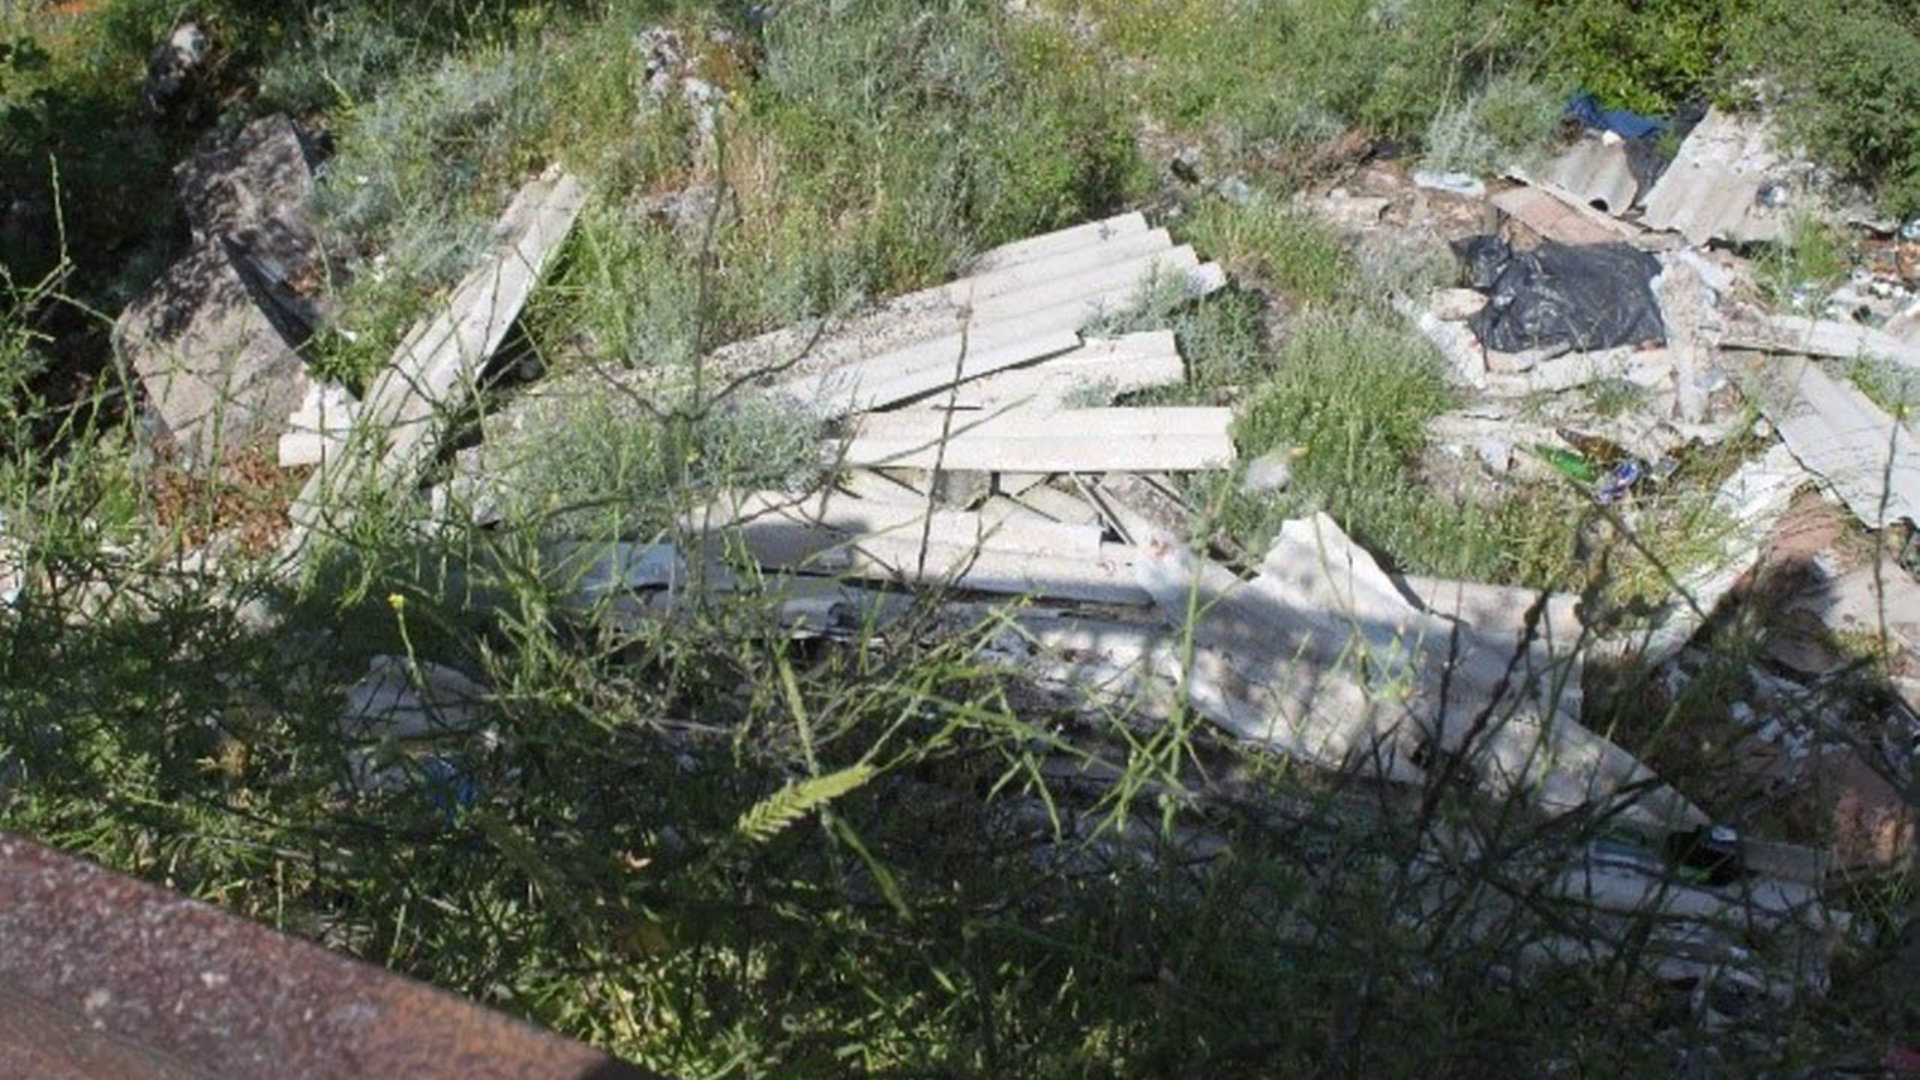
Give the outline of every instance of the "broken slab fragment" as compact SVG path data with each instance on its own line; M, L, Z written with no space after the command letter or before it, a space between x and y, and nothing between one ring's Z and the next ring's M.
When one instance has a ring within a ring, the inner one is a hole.
M1622 242L1633 239L1638 230L1604 215L1569 196L1562 196L1541 186L1529 185L1504 192L1492 200L1495 207L1544 241L1570 245L1597 245Z
M360 403L344 388L337 383L330 382L323 384L310 384L307 393L299 406L287 420L288 430L279 437L278 464L284 468L318 464L341 451L346 443Z
M873 414L865 418L844 451L844 460L851 465L1031 472L1194 471L1228 467L1235 454L1229 431L1232 410L1217 408L1069 408L1048 413L1020 409L980 419L947 419L932 413Z
M1466 775L1498 797L1518 796L1551 813L1612 804L1625 820L1657 831L1702 823L1705 816L1622 749L1578 723L1566 686L1578 684L1576 648L1551 648L1536 632L1503 617L1484 631L1419 609L1384 572L1325 515L1285 524L1257 579L1248 582L1195 554L1162 530L1140 546L1139 580L1176 633L1191 634L1192 662L1181 680L1195 708L1237 734L1323 766L1417 782L1432 768L1415 763L1458 753L1467 763ZM1570 618L1553 599L1538 602L1545 621ZM1429 586L1443 606L1445 588Z
M1765 358L1750 366L1752 396L1803 465L1824 480L1864 524L1877 529L1896 521L1920 522L1920 436L1884 411L1851 383L1832 377L1815 361L1789 356L1776 362Z
M1742 243L1774 242L1783 239L1796 193L1791 189L1787 165L1774 148L1774 128L1766 117L1735 114L1715 107L1687 137L1673 162L1647 194L1644 221L1649 228L1678 231L1690 242L1701 247L1714 240Z
M116 350L141 381L161 433L194 458L205 460L275 438L307 395L309 384L305 363L294 347L286 325L270 316L271 308L236 261L228 245L217 239L202 245L168 271L150 291L122 314L115 327Z
M1791 315L1770 315L1753 322L1731 326L1723 335L1722 344L1729 347L1843 359L1875 358L1890 361L1910 370L1920 371L1920 347L1875 328L1859 324Z
M293 341L300 345L326 322L327 260L308 211L314 188L313 174L298 130L286 115L274 115L254 121L234 135L176 168L176 185L196 243L224 239L236 263L268 301L280 307L280 318L299 324Z
M570 232L586 202L586 192L575 178L554 168L520 188L496 228L496 242L487 257L440 304L437 312L416 325L372 385L359 411L347 451L327 461L309 480L289 511L294 527L282 551L284 566L297 561L312 531L324 524L342 525L353 516L351 501L363 485L412 488L420 470L437 449L445 423L473 394L483 367L501 346L529 296Z
M1627 213L1638 200L1640 183L1634 172L1626 141L1584 136L1554 159L1545 172L1545 180L1589 207L1611 215Z

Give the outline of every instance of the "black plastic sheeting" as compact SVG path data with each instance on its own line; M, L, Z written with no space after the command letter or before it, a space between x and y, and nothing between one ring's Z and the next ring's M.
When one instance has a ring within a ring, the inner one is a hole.
M1566 346L1577 352L1665 342L1665 329L1650 282L1662 271L1657 257L1624 244L1570 246L1551 242L1520 252L1496 236L1484 235L1453 241L1453 250L1464 264L1469 285L1491 296L1490 303L1468 321L1485 347L1505 353Z

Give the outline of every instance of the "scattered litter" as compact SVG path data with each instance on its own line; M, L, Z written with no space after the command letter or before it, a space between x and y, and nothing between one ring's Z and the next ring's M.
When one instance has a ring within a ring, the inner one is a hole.
M1661 271L1657 258L1624 245L1574 247L1548 242L1528 251L1517 251L1498 237L1480 236L1454 242L1454 250L1466 265L1469 284L1493 297L1491 303L1468 323L1487 348L1515 353L1563 343L1584 351L1661 342L1666 334L1649 282Z
M1568 479L1582 485L1594 485L1601 482L1601 473L1578 452L1542 443L1537 443L1527 448L1529 452Z
M1483 198L1486 194L1485 184L1479 179L1471 175L1457 172L1442 172L1416 171L1412 177L1414 184L1423 189L1439 192L1464 199L1475 200Z
M1646 466L1638 461L1627 461L1613 467L1597 484L1594 493L1595 500L1602 505L1611 505L1622 501L1646 475Z

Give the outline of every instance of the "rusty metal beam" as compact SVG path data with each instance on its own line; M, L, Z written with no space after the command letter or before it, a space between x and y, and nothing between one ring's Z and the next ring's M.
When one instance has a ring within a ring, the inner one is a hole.
M36 844L0 833L0 1077L30 1077L34 1080L244 1080L273 1076L321 1080L659 1080L644 1071L486 1008Z

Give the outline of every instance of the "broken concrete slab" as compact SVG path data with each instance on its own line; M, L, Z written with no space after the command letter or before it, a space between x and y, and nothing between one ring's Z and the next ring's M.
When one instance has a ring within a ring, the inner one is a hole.
M1584 136L1554 158L1545 171L1544 180L1580 202L1599 211L1616 216L1629 212L1638 200L1640 184L1634 173L1625 142Z
M1706 417L1708 404L1702 376L1710 362L1708 331L1718 325L1712 311L1712 297L1694 262L1676 258L1663 259L1663 270L1654 283L1656 297L1667 332L1667 354L1673 366L1677 405L1681 418L1690 423L1701 423Z
M1449 322L1464 322L1487 306L1489 299L1487 295L1474 289L1462 288L1436 289L1429 299L1427 310L1439 319Z
M955 421L945 428L941 416L917 413L867 416L844 451L844 460L853 465L1051 472L1116 472L1205 470L1229 466L1235 456L1229 432L1232 410L1208 408L1095 408L1039 413L1017 410L977 420Z
M966 383L956 394L935 393L921 404L930 409L990 410L1018 408L1051 411L1074 405L1087 406L1107 404L1120 395L1182 382L1186 368L1170 330L1087 341L1082 347L1047 358L1032 366L1000 371Z
M1394 780L1419 781L1426 771L1414 763L1415 749L1428 741L1440 752L1463 754L1473 762L1467 773L1497 792L1523 796L1555 814L1616 799L1625 818L1658 829L1704 821L1699 811L1666 788L1627 754L1562 713L1546 721L1561 703L1542 699L1552 688L1507 676L1512 629L1496 630L1475 649L1451 623L1424 615L1404 597L1395 583L1328 518L1287 523L1259 578L1249 583L1191 553L1163 531L1141 547L1140 580L1170 624L1191 637L1195 648L1183 685L1197 708L1239 735L1323 766L1367 772Z
M1729 347L1842 359L1876 358L1890 361L1910 370L1920 371L1920 347L1869 326L1832 320L1792 315L1767 315L1759 319L1731 325L1722 335L1722 344Z
M773 492L759 492L720 500L697 524L701 533L729 527L740 532L749 550L765 564L786 566L853 543L867 544L879 541L931 542L961 548L1094 559L1103 553L1101 530L1077 524L989 517L977 512L928 508L924 503L883 502L827 495L789 496Z
M301 328L294 341L300 345L326 322L327 259L308 211L315 184L304 146L294 122L282 114L261 118L180 165L175 172L177 187L197 244L223 239L236 262L268 300Z
M347 703L340 720L341 733L351 738L415 740L450 734L471 734L480 722L482 705L487 695L485 688L456 669L432 662L416 662L402 656L380 655L369 660L367 674L347 690Z
M326 524L340 525L352 517L351 499L362 485L411 485L437 445L443 427L475 390L482 368L502 344L530 294L571 230L586 202L586 193L576 179L555 169L521 187L500 221L493 250L455 289L436 314L417 325L401 343L387 368L376 378L357 417L347 452L324 464L307 483L289 511L295 525L282 551L289 561L299 558L312 531Z
M1561 195L1543 186L1529 184L1501 193L1491 201L1502 213L1519 222L1543 240L1576 246L1616 243L1637 238L1638 230L1592 209L1579 200Z
M1137 579L1175 633L1191 638L1190 656L1184 658L1179 683L1194 707L1237 737L1323 767L1402 782L1420 782L1425 774L1397 743L1399 709L1371 701L1367 686L1352 668L1323 665L1296 657L1300 645L1310 643L1317 628L1256 593L1231 572L1193 554L1174 537L1161 532L1142 545ZM1340 627L1337 640L1344 642L1349 634Z
M1093 525L1101 521L1098 509L1081 496L1071 494L1051 485L1043 484L1025 491L1018 496L1020 502L1056 520L1072 524Z
M280 436L278 446L278 464L284 468L321 464L344 449L360 404L343 386L330 382L322 384L309 383L305 397L287 421L288 430Z
M1602 351L1573 353L1534 364L1530 369L1518 374L1492 373L1485 377L1484 387L1495 396L1516 397L1561 392L1609 379L1624 380L1643 387L1654 388L1668 384L1674 378L1674 366L1667 348L1645 349L1622 347Z
M1502 796L1519 794L1552 814L1614 802L1624 818L1657 830L1705 820L1700 812L1617 746L1581 726L1577 720L1579 635L1568 626L1570 601L1560 600L1563 638L1556 644L1542 636L1555 618L1552 599L1539 596L1516 616L1497 617L1487 626L1433 620L1408 603L1399 586L1328 518L1287 523L1252 587L1274 596L1298 618L1334 620L1325 644L1333 645L1342 626L1348 638L1339 658L1319 657L1321 663L1353 663L1353 649L1362 650L1371 679L1385 678L1404 688L1408 725L1402 736L1428 741L1432 750L1465 755L1471 776ZM1529 622L1526 612L1537 605L1541 615ZM1305 645L1299 655L1310 656L1319 646Z
M1463 322L1452 321L1396 295L1391 302L1395 311L1410 322L1436 349L1448 363L1456 380L1469 388L1485 389L1488 379L1488 367L1485 350L1476 336Z
M1920 521L1920 439L1906 425L1889 416L1857 388L1826 373L1816 361L1789 356L1779 361L1749 365L1751 393L1801 463L1833 489L1863 523L1879 529L1897 520Z
M307 395L309 384L305 364L294 345L296 329L274 317L274 306L253 284L225 243L217 239L204 243L170 269L149 292L124 312L115 325L115 349L141 381L160 433L196 459L207 460L275 438Z
M836 418L901 402L951 385L1079 348L1079 331L1102 314L1125 306L1147 281L1179 281L1193 296L1203 295L1224 286L1224 275L1216 265L1200 265L1190 249L1183 248L1109 268L1100 268L1042 289L1025 290L966 309L952 332L782 382L774 391L811 406L824 417Z

